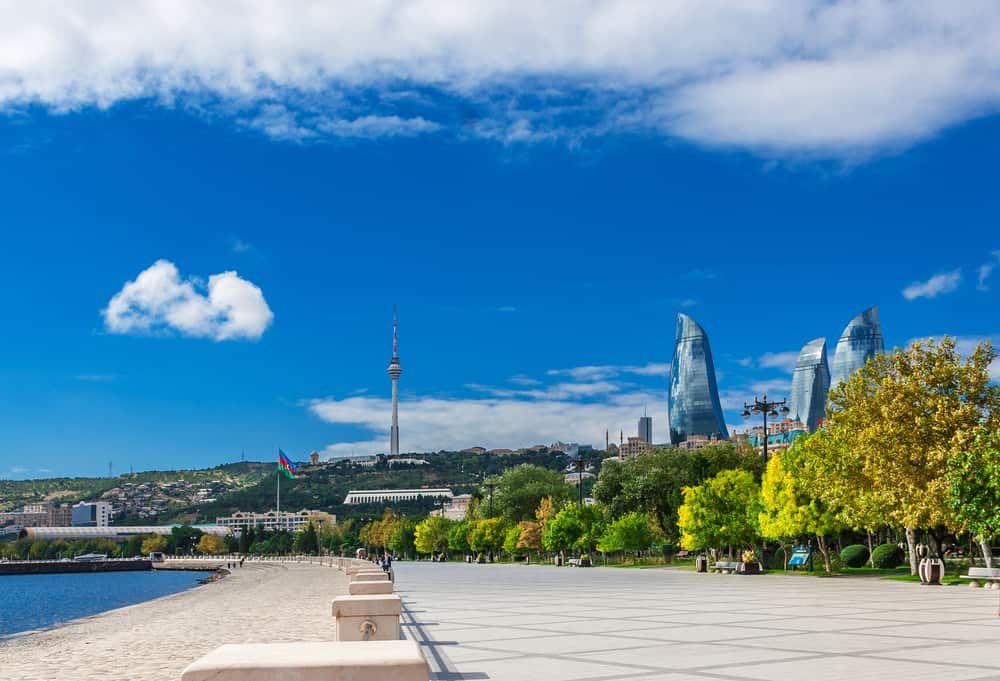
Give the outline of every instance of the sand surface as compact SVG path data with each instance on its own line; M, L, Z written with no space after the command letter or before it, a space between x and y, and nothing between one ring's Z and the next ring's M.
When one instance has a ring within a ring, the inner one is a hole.
M176 681L189 663L222 643L308 641L333 640L335 628L330 605L334 597L347 591L347 577L335 568L306 563L249 562L224 579L191 590L82 619L48 630L0 641L0 678L4 681L113 681Z

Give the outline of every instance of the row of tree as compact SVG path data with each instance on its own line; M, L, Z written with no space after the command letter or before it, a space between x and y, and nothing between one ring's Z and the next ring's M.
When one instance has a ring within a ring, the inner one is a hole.
M829 539L847 531L871 535L887 527L898 530L908 541L911 573L918 570L917 536L926 536L930 555L940 557L945 538L968 532L977 540L987 565L991 564L990 541L1000 535L1000 389L991 383L990 367L997 354L985 343L964 359L957 354L955 342L947 337L940 342L922 341L877 357L831 391L824 428L807 437L799 438L790 449L772 458L759 483L748 469L723 470L702 484L685 487L677 524L685 549L750 546L763 539L781 543L813 537L828 571L831 567Z

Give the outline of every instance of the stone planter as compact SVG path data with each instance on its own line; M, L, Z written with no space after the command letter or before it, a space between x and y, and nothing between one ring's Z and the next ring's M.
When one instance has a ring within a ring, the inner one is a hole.
M927 585L940 585L944 574L945 565L941 559L933 558L923 558L919 564L918 571L922 584Z
M761 566L759 562L747 562L742 564L742 568L741 572L744 574L761 574Z

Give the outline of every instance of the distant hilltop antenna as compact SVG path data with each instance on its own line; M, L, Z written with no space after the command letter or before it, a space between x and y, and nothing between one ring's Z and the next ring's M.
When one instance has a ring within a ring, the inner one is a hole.
M113 477L113 462L109 460L108 465L108 478Z

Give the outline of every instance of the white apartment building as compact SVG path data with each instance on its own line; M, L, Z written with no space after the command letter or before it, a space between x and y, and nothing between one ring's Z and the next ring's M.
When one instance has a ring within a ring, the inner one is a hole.
M378 490L350 490L344 501L344 505L354 505L372 503L410 501L422 498L447 499L453 499L453 492L447 488L426 488L424 489Z
M237 511L232 516L216 518L216 524L235 531L250 528L262 528L269 531L280 530L294 532L311 522L316 527L333 527L336 523L336 516L328 513L316 510L301 510L297 512L279 511L271 510L263 513Z

